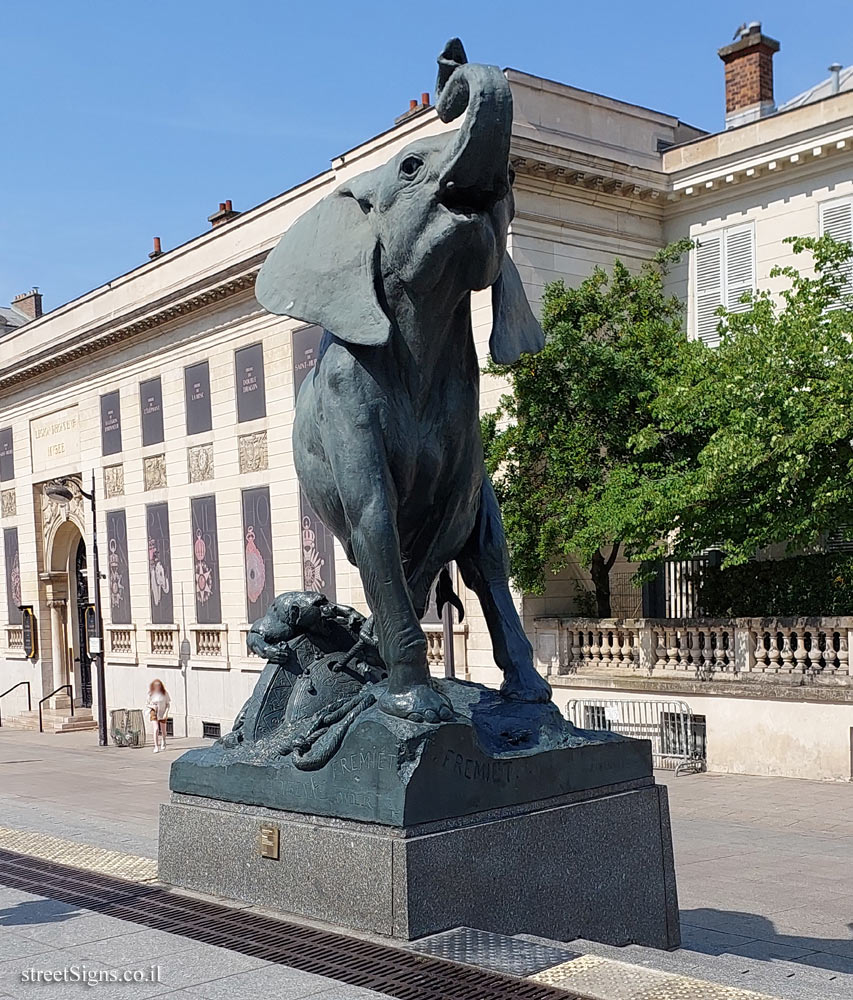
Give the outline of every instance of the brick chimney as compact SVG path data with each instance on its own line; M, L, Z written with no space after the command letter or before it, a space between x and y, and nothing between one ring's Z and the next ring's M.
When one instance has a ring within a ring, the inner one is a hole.
M762 33L760 22L752 22L739 28L735 41L717 51L725 66L726 114L726 129L732 128L775 113L776 109L773 93L773 56L780 48L780 43Z
M431 108L430 97L429 92L422 92L420 103L415 99L410 100L408 110L394 119L394 125L398 124L422 112Z
M214 228L226 222L239 215L241 213L233 209L231 199L220 203L217 211L207 218Z
M43 312L42 305L42 296L39 292L36 286L32 290L18 295L12 300L12 307L27 318L27 322L37 319L42 316Z

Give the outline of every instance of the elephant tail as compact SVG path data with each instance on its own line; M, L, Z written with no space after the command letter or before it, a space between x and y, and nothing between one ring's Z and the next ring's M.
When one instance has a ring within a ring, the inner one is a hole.
M436 589L436 606L439 617L441 617L444 606L448 603L458 611L460 623L464 618L464 606L458 596L454 591L450 574L445 565L440 572Z

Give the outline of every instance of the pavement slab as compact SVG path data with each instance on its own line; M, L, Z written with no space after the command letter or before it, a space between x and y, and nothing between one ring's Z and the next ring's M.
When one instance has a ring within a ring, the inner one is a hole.
M674 975L789 1000L853 999L853 797L849 786L789 779L707 774L685 776L657 775L669 788L684 946L673 954L638 948L615 949L592 942L540 942L540 959L531 959L512 943L503 942L491 956L505 971L530 969L554 948L554 962L532 975L574 960L572 954L626 963L655 974ZM138 879L151 878L156 855L159 804L168 800L168 772L171 759L202 740L173 740L166 754L97 746L96 733L42 735L2 729L0 733L0 846L44 859ZM131 925L117 928L99 914L88 914L5 887L0 892L0 966L42 953L118 967L124 963L147 962L158 948L164 963L183 954L191 971L185 977L174 971L160 989L179 999L220 1000L229 985L216 964L212 978L199 979L198 943ZM261 966L229 972L237 989L266 974L279 984L269 994L296 998L303 986L319 987L306 995L345 999L376 995L318 977L320 984ZM0 975L0 996L20 996L15 983L6 985ZM39 1000L51 1000L48 985L41 985ZM485 947L479 956L485 967L490 957ZM139 1000L158 995L139 990ZM673 987L670 979L653 987Z

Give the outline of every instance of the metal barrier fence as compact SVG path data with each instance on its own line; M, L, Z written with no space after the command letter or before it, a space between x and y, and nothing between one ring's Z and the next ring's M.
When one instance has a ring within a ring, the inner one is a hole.
M699 721L684 701L642 699L618 700L608 699L571 700L567 705L566 714L570 722L582 729L605 729L622 735L651 741L653 763L656 768L675 770L676 775L689 771L702 771L705 765L704 720Z

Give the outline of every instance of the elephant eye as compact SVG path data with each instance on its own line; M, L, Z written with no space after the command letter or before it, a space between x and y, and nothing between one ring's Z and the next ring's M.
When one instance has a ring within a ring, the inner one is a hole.
M400 163L400 173L405 177L411 179L415 177L423 165L423 161L419 156L409 155Z

